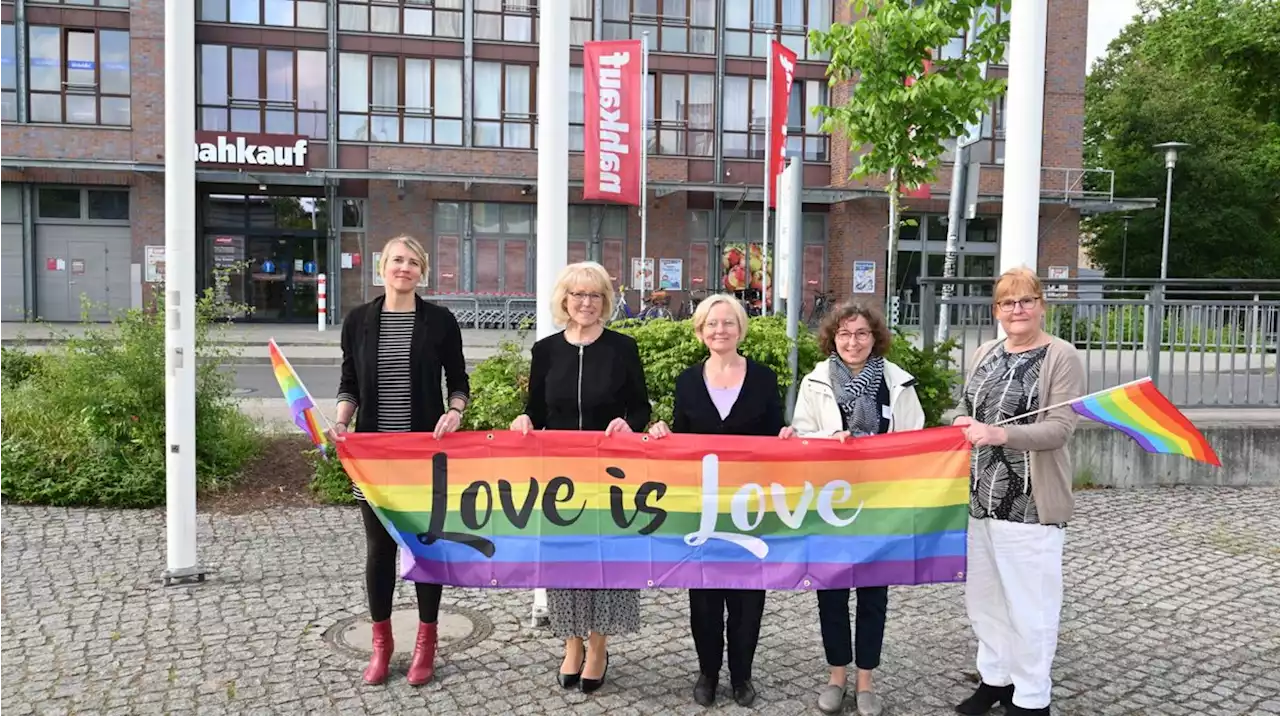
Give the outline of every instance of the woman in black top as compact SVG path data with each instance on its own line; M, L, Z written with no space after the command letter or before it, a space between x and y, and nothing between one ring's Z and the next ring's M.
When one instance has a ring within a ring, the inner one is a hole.
M528 403L525 412L513 421L510 429L527 433L532 429L604 431L606 435L645 430L652 411L637 345L631 337L606 329L603 322L613 313L612 281L603 267L591 261L568 265L559 276L552 295L552 311L555 322L566 329L536 342L532 349ZM557 636L565 639L565 655L557 678L565 689L579 685L584 694L596 691L604 684L607 670L606 636L636 630L639 618L639 594L634 590L548 589L548 608L551 627Z
M417 297L415 291L427 263L425 253L418 241L404 235L390 240L382 251L378 269L385 282L385 295L352 310L343 322L341 340L343 354L336 421L329 436L338 442L358 412L357 432L434 432L436 439L457 429L469 399L469 383L465 368L460 329L451 312ZM380 684L387 678L389 662L394 648L390 619L397 578L397 545L355 485L352 492L359 502L366 536L366 585L373 628L372 656L363 678L367 684ZM442 590L441 585L416 583L420 624L407 681L416 686L429 682L433 676L437 637L437 619ZM442 371L449 394L447 411L441 398Z
M661 438L671 433L776 436L784 425L777 375L771 369L739 354L737 349L748 328L747 315L738 299L719 293L700 302L693 318L695 331L711 353L707 360L684 371L676 380L672 427L658 421L649 431L652 437ZM734 701L744 707L750 706L757 694L751 682L752 663L758 640L765 600L765 590L689 589L690 620L701 672L694 688L694 701L705 707L714 704L725 644L725 612L727 608L728 665Z

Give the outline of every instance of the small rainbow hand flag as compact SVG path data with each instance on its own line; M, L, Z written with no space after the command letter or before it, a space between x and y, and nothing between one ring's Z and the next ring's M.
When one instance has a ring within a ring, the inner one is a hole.
M317 419L317 409L313 399L292 367L272 337L269 341L269 353L274 374L289 405L294 421L309 437L315 446L327 457L326 439Z
M1179 455L1220 467L1220 459L1202 434L1157 388L1148 376L1138 380L1080 398L1070 403L1071 408L1081 416L1117 429L1130 436L1145 450L1150 453Z

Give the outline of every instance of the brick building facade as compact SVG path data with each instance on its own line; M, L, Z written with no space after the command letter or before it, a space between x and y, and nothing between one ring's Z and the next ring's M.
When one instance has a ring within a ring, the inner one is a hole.
M326 273L335 316L380 292L372 266L383 241L402 232L419 237L431 253L428 292L454 308L496 304L531 314L535 252L537 51L535 4L520 0L197 0L197 127L203 137L308 139L307 164L302 170L205 164L198 165L200 286L212 286L215 267L235 268L225 291L254 307L258 320L315 320L316 275ZM140 304L162 272L164 119L163 0L3 1L4 320L78 318L80 294L113 308ZM822 137L806 108L828 101L823 61L806 47L803 26L849 20L849 4L838 0L688 0L666 8L661 0L561 0L572 4L573 40L616 39L652 30L648 256L679 261L677 295L723 286L719 259L728 244L760 241L765 53L770 24L799 56L787 148L804 156L805 292L830 290L839 298L852 294L854 261L875 261L877 294L883 294L887 204L875 183L852 185L849 148L841 137ZM1040 265L1076 269L1080 206L1050 190L1081 176L1087 0L1054 0L1048 14ZM599 259L626 287L632 285L630 260L640 255L637 210L581 201L582 153L570 152L570 259ZM984 126L979 204L962 242L961 275L992 275L999 242L1003 118L997 105ZM944 164L929 200L911 199L906 214L920 219L920 229L904 236L897 281L911 302L915 276L937 263L951 167ZM572 50L569 85L571 149L581 146L581 50Z

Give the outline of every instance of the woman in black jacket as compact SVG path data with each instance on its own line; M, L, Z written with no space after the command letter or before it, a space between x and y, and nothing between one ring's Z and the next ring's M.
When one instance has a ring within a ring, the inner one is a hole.
M748 328L747 315L740 302L732 296L718 294L701 301L693 317L695 332L711 352L707 360L684 371L676 380L672 426L660 421L649 430L652 437L661 438L673 432L698 434L776 436L784 424L777 376L772 369L738 354L738 347ZM714 703L723 656L726 626L724 616L728 612L727 634L728 662L733 698L740 706L749 707L757 694L751 682L752 663L758 640L765 600L765 590L689 589L690 620L701 672L694 688L694 701L705 707Z
M552 295L552 318L566 329L539 341L533 346L527 409L511 423L511 430L527 433L533 429L605 431L605 435L643 431L649 423L651 408L637 345L632 337L605 329L604 322L613 312L612 282L604 268L594 261L568 265L559 276ZM580 686L583 693L597 691L605 682L607 670L607 636L636 630L639 619L639 596L636 590L548 589L548 613L553 632L565 641L565 654L557 679L564 689Z
M329 437L338 442L358 413L357 432L432 432L438 438L457 429L469 399L469 382L466 372L460 328L451 312L417 297L415 290L428 263L422 246L414 239L403 235L387 241L377 267L385 285L385 295L352 310L343 322L341 340L343 354L336 420ZM380 684L386 680L394 647L390 619L397 578L397 545L358 489L351 487L361 509L366 539L366 587L373 627L372 656L363 678L367 684ZM407 681L416 686L429 682L433 676L442 585L416 583L420 623ZM447 410L441 398L442 371L449 393Z

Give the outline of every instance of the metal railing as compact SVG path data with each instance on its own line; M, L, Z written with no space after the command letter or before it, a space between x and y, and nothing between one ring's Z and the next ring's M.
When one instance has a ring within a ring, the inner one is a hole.
M1280 280L1232 281L1201 279L1161 281L1144 279L1045 279L1047 331L1074 344L1079 349L1086 373L1089 393L1149 375L1173 402L1183 408L1280 408L1280 378L1277 374L1277 354L1280 349ZM900 324L920 329L916 339L925 346L933 346L939 310L949 311L949 339L956 343L951 356L963 374L968 372L973 352L985 341L996 338L999 330L990 295L992 279L948 279L920 278L921 301L901 304ZM940 306L940 284L953 283L961 295Z

